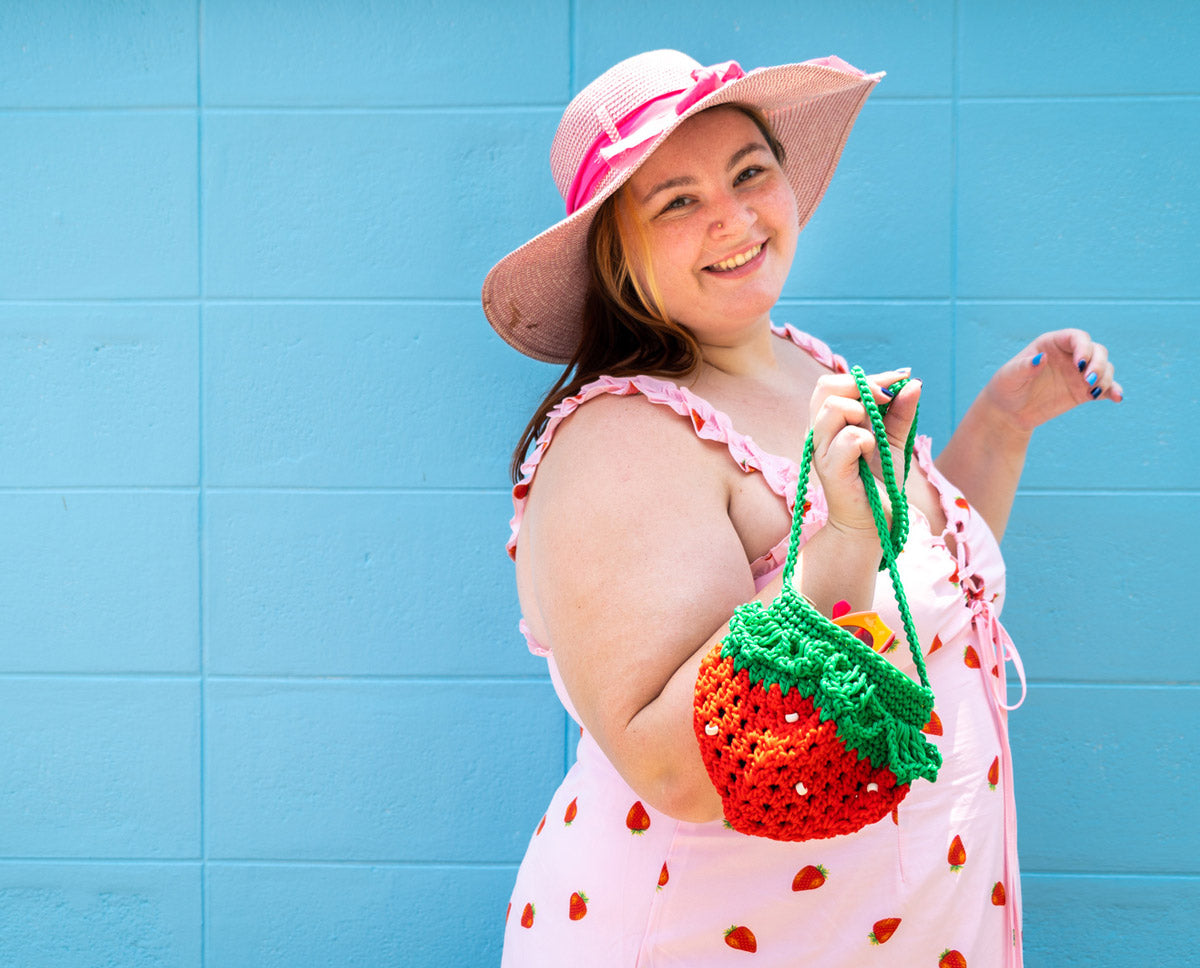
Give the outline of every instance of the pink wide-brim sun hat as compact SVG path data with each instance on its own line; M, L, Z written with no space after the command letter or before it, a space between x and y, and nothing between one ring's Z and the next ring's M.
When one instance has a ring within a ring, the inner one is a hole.
M785 172L796 196L799 228L803 228L821 200L864 100L884 74L867 74L834 56L743 72L735 61L706 67L680 51L660 50L637 55L615 65L581 91L568 105L553 140L550 159L553 176L570 214L499 261L488 274L481 289L484 312L499 336L523 354L545 362L564 363L572 358L580 342L584 299L590 276L587 260L587 237L596 211L680 124L699 112L723 104L748 105L762 111L786 151Z

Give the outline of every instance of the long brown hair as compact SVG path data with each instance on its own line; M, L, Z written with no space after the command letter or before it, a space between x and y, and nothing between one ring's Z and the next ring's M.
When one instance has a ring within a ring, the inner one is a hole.
M581 342L554 385L548 390L522 433L511 460L510 473L513 483L519 482L526 454L545 428L549 413L559 403L602 375L617 377L644 375L677 379L691 375L701 363L700 346L689 330L667 317L650 264L644 227L633 211L627 182L600 206L589 230L587 249L590 276L583 309ZM785 150L763 115L754 107L726 104L745 114L757 125L778 163L785 164ZM631 262L636 257L642 278Z

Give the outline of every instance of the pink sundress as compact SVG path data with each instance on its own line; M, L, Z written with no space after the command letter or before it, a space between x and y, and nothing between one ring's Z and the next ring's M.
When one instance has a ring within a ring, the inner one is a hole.
M1021 907L1007 713L1005 662L1012 659L1025 687L1018 654L998 618L1004 596L1005 566L990 528L932 463L929 438L920 437L915 460L938 492L948 522L945 532L934 535L924 514L912 509L910 538L898 561L937 702L926 732L941 751L945 762L936 784L918 780L892 816L851 835L802 843L783 843L741 834L718 822L699 824L678 821L642 803L585 731L575 761L531 838L506 914L503 968L705 968L725 965L839 968L991 968L1021 966ZM689 420L700 438L722 442L745 473L759 473L791 510L796 499L797 466L787 459L763 452L702 398L668 381L647 377L601 378L557 406L515 485L510 554L514 554L529 485L558 425L580 406L600 394L641 395ZM823 343L789 326L773 328L830 368L845 373L847 364ZM787 535L774 549L751 566L760 589L779 571L787 549ZM812 505L802 536L806 541L826 520L825 500L814 477L806 497ZM876 586L875 607L893 629L901 626L886 573ZM531 650L546 657L556 690L567 711L578 720L551 656L521 624ZM911 656L901 647L888 656L914 678Z

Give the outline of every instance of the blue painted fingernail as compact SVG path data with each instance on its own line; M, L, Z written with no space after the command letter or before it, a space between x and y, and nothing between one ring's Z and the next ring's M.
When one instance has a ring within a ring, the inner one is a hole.
M1090 394L1093 399L1099 397L1102 392L1102 388L1096 387L1091 390Z
M1077 366L1079 371L1082 372L1085 370L1087 364L1087 360L1079 360Z
M1040 352L1031 360L1031 365L1035 367L1040 364L1044 357L1044 353Z
M880 392L889 398L895 397L895 394L890 388L886 387L880 387Z
M1087 375L1086 381L1089 385L1093 385L1097 382L1098 374L1094 372Z

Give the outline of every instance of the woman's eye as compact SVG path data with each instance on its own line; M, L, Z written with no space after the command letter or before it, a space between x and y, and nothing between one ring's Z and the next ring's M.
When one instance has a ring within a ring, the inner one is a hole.
M735 180L735 184L739 184L752 178L764 170L762 167L752 166L740 172Z
M685 196L680 196L673 199L662 209L663 213L678 210L685 208L691 201Z

